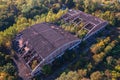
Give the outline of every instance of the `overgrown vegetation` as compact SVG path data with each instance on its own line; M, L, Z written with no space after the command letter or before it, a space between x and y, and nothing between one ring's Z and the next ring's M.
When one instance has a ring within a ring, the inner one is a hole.
M12 56L13 58L11 43L14 36L21 31L32 25L42 22L52 22L52 23L58 20L62 15L66 13L67 10L66 7L70 9L75 8L73 9L78 9L91 14L98 17L106 20L109 21L109 25L106 27L109 28L109 32L117 27L119 28L120 26L120 4L119 0L115 0L114 2L110 1L106 1L102 2L102 0L9 0L0 0L0 80L18 80L17 78L18 76L16 68L14 63L12 60ZM62 80L71 78L76 80L85 78L89 78L92 80L105 80L103 79L109 80L113 79L114 80L119 80L120 78L120 54L118 54L120 51L120 38L119 40L117 31L114 31L114 33L109 33L108 32L109 36L103 39L92 45L88 52L86 53L80 54L80 59L68 68L67 73L63 73L57 80ZM61 59L53 62L55 66L45 66L44 70L42 71L47 74L48 74L54 71L53 69L51 72L51 68L57 68L64 64L65 63L60 63L65 61L59 61L63 59L64 59L69 62L73 60L71 56L71 55L68 54L63 56L64 58ZM74 34L76 33L80 37L84 37L85 32L87 31L83 31L83 34L79 34L79 31L75 30L72 25L68 26L64 25L63 27L64 29L69 31ZM61 25L62 23L61 22L57 22L57 24ZM34 68L34 66L36 62L31 66ZM82 24L78 27L80 28L83 24ZM70 71L73 70L75 71Z
M52 72L60 68L61 66L67 64L65 63L69 63L69 62L74 60L77 56L77 54L73 51L75 50L66 50L65 52L61 57L57 58L51 63L44 66L43 65L43 69L42 69L44 74L47 75L51 75L49 74L54 73Z
M58 80L62 80L66 79L67 80L72 79L79 80L83 79L100 80L119 80L120 78L120 74L119 70L120 64L119 46L118 48L120 41L120 39L118 38L114 40L112 40L108 37L104 39L103 39L95 44L93 44L93 46L85 53L80 53L80 57L79 60L67 68L67 73L66 70L61 74L59 78L55 79ZM91 56L89 55L92 54ZM114 52L115 51L117 52Z

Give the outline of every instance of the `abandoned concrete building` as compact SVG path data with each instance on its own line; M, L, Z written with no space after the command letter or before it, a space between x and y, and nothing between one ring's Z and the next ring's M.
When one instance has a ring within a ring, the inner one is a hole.
M89 14L83 12L79 10L69 10L66 14L61 17L61 21L62 19L66 25L66 23L74 25L74 27L80 27L78 26L82 25L79 29L80 31L85 30L86 30L86 32L85 36L83 40L85 40L91 36L92 35L98 32L104 28L108 23L107 21L103 20Z
M33 76L39 71L40 71L43 65L51 62L56 58L62 55L66 49L71 49L80 44L82 40L82 39L79 38L72 34L71 34L60 27L50 23L41 23L32 26L28 28L16 35L16 36L13 41L14 48L18 55L21 59L24 65L29 69L29 73ZM85 37L84 40L88 38L90 36L94 34L100 30L101 29L105 27L108 23L105 21L90 15L85 13L81 11L75 10L69 10L68 13L67 13L61 17L65 22L66 23L74 23L75 25L74 27L82 22L84 22L85 23L83 27L80 29L84 29L88 30L88 32ZM37 64L35 65L37 66L31 67L32 62L35 61L36 59Z
M71 34L67 32L66 32L62 29L61 28L51 24L45 23L39 23L41 24L37 24L32 27L29 28L19 33L14 40L15 49L20 56L21 57L23 58L24 62L31 72L32 75L41 69L42 65L49 63L55 59L53 58L55 58L63 54L63 53L66 49L71 48L74 46L78 45L80 42L80 40L78 38ZM33 60L37 60L38 65L35 66L37 67L32 68L31 65Z

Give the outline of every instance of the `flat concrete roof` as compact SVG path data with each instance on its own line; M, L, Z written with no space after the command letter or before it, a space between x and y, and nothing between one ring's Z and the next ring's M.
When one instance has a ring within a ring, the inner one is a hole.
M41 24L32 25L34 26L30 27L23 31L18 34L19 35L20 33L21 37L21 38L23 41L24 44L26 41L27 45L25 45L29 48L34 49L39 55L40 56L43 58L47 57L49 55L55 50L61 46L65 44L75 40L79 40L76 36L71 34L68 32L64 30L58 26L48 23L39 23Z

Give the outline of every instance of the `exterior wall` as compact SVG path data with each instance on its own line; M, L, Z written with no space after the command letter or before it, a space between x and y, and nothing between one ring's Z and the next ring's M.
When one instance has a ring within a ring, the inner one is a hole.
M109 23L105 22L107 23L102 23L106 25L102 26L100 26L102 27L89 35L85 36L87 37L82 40L84 40L88 39L88 38L98 32L104 28L105 28L105 26Z
M58 57L62 56L64 54L65 50L74 48L76 46L80 44L80 40L79 42L75 42L70 44L63 47L58 50L45 61L45 64L52 63L50 62L54 61L55 58Z
M54 52L52 53L54 54L50 55L44 63L44 64L49 63L49 62L54 60L56 56L62 55L64 55L60 53L62 53L67 49L68 49L74 46L75 44L80 42L80 40L78 41L76 41L66 45L66 44Z

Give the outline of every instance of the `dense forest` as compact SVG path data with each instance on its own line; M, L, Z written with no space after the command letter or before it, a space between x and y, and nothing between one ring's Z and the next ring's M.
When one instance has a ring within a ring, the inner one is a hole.
M16 54L12 48L12 40L16 34L30 26L41 22L47 22L54 23L58 25L64 26L64 29L71 32L73 29L72 25L68 26L67 27L60 22L57 22L60 17L68 11L68 9L75 9L80 10L98 17L102 19L107 20L109 23L104 31L101 32L95 37L96 39L89 49L86 51L82 50L81 52L76 55L74 53L76 52L72 51L66 51L66 53L61 58L54 61L52 66L48 64L43 67L43 72L45 76L48 76L53 74L55 69L57 70L58 69L63 65L70 62L78 56L78 60L71 65L70 65L62 72L61 73L56 80L83 80L87 79L96 80L119 80L120 78L120 32L119 34L120 28L120 1L118 0L112 0L114 1L108 0L0 0L0 60L0 80L18 80L19 78L18 71L16 66L14 62L14 58L15 54ZM80 51L82 47L84 50L87 46L87 41L82 43L81 42ZM39 75L35 77L34 76L33 80L40 80L40 76ZM66 62L60 61L64 58ZM78 33L80 32L75 32ZM54 67L56 66L57 68Z

